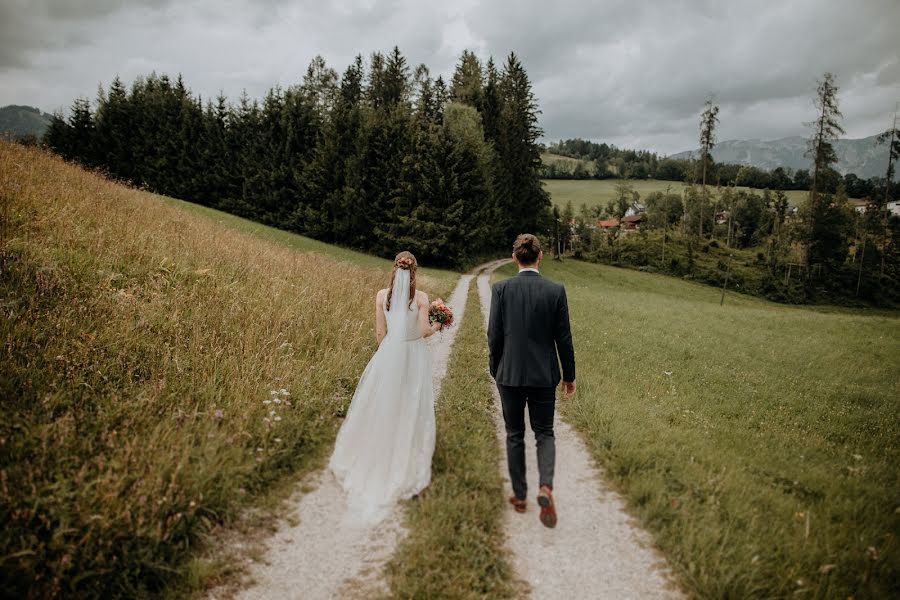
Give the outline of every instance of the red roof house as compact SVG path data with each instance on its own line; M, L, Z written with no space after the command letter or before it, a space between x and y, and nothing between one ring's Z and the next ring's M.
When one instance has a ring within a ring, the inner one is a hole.
M618 219L612 218L613 219L599 220L597 222L597 227L606 230L611 229L619 227L620 223Z

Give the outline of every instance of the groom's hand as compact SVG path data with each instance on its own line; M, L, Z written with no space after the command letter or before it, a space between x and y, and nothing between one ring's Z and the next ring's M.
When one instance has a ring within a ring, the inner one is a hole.
M565 398L568 399L575 395L576 389L576 384L574 380L570 382L562 381L562 386Z

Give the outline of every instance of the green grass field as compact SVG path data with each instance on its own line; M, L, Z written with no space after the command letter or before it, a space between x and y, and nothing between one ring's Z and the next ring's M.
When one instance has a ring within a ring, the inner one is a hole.
M897 313L867 313L845 309L787 307L732 293L722 307L718 289L669 277L568 260L562 263L547 260L541 272L567 286L578 367L578 396L559 409L581 433L595 458L627 500L630 510L651 531L688 593L703 598L888 598L898 590L900 571L897 537L900 533L900 320ZM513 269L506 266L498 276L512 275Z
M652 192L660 191L664 192L669 188L676 193L681 193L684 183L651 179L645 180L623 180L617 179L595 180L573 180L549 179L543 181L546 190L550 193L553 204L562 209L570 200L576 212L583 203L589 207L598 206L605 208L608 202L614 198L616 185L621 182L626 181L632 185L633 189L639 193L642 199ZM798 205L804 201L807 195L806 191L786 191L790 205ZM746 190L761 194L762 190L738 187ZM715 193L715 188L711 186L711 192Z

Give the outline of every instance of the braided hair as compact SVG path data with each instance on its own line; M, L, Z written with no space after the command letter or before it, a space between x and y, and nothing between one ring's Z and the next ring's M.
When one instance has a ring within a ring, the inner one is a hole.
M394 281L396 273L398 269L404 269L410 271L409 307L411 307L416 294L416 278L417 262L415 256L411 253L407 251L403 251L397 254L392 270L390 283L388 287L386 302L386 309L390 310Z

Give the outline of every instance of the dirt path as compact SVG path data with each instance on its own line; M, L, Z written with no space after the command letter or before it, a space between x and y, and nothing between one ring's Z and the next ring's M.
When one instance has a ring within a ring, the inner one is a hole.
M294 523L285 520L278 524L278 531L268 541L261 562L250 562L247 566L249 573L244 588L236 592L228 590L213 590L209 598L239 598L243 600L268 600L287 599L324 600L334 598L369 598L385 594L389 591L382 577L383 567L391 556L397 543L404 535L402 507L375 528L365 529L345 526L341 523L345 508L344 492L328 469L313 474L298 486L298 490L287 503ZM462 275L447 303L453 308L457 325L425 340L433 358L434 398L438 399L455 337L464 316L468 287L473 275Z
M539 508L535 500L537 472L534 438L530 431L526 435L529 490L528 512L518 515L507 502L505 528L517 576L529 584L532 597L542 600L588 598L596 599L661 598L683 598L670 581L665 561L651 546L649 535L638 527L625 512L623 499L603 483L602 472L594 466L580 437L557 416L555 430L557 448L554 486L559 520L557 527L551 530L542 526L538 519ZM490 308L490 274L506 260L487 265L478 278L478 289L486 327ZM505 454L505 433L497 390L493 388L497 407L497 433L503 455L500 466L508 494L510 489Z

